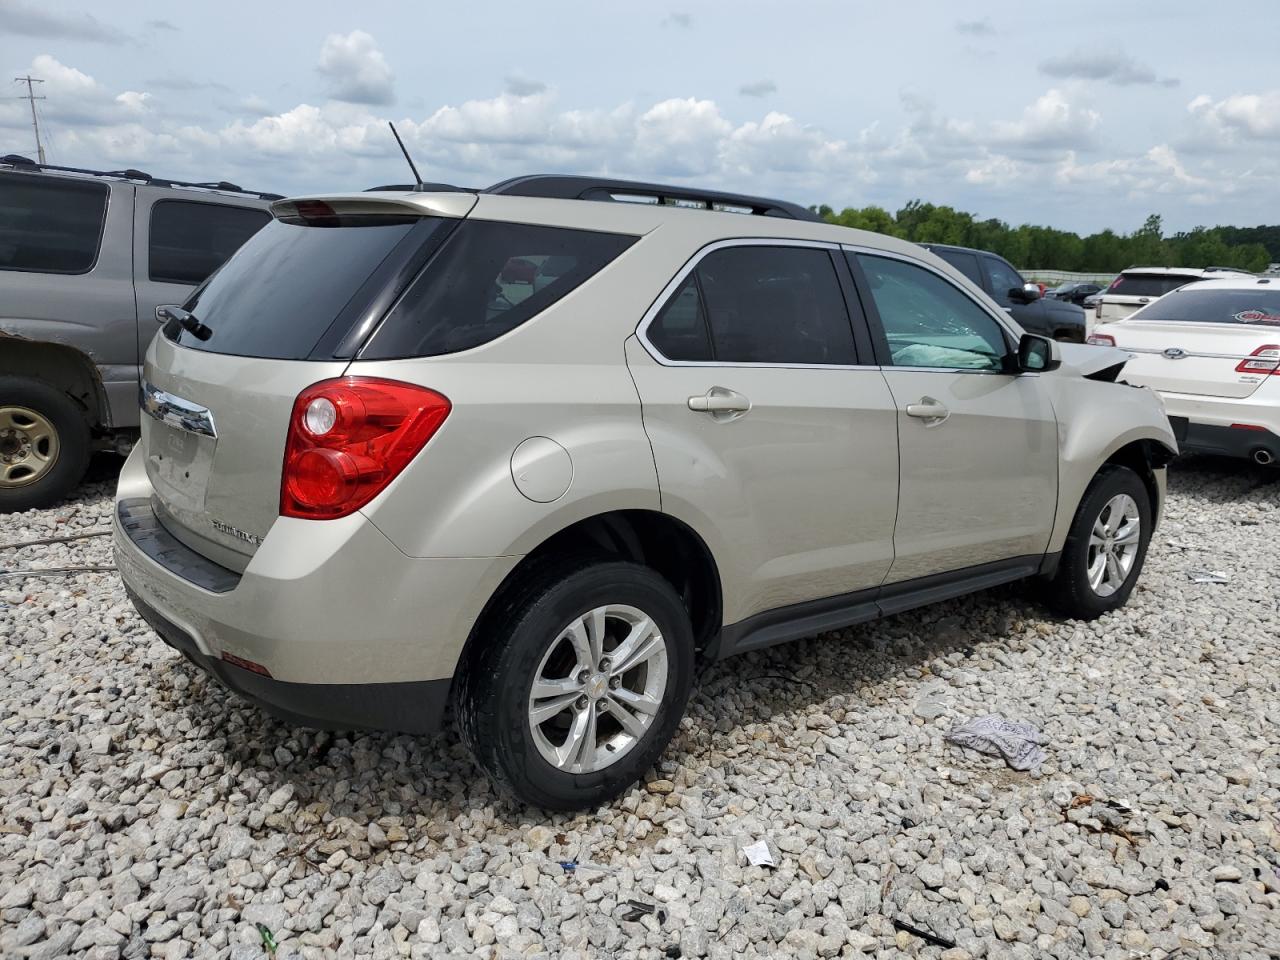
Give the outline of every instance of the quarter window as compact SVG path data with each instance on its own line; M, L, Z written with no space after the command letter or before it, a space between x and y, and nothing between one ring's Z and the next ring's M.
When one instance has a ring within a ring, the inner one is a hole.
M64 274L81 274L89 271L97 259L109 193L106 184L20 174L0 175L0 270Z
M655 319L648 332L650 343L670 359L735 363L851 365L857 362L848 312L830 254L824 249L783 246L744 245L717 250L704 257Z
M266 210L194 201L162 200L155 203L152 209L150 227L148 276L154 281L196 285L202 282L272 218Z
M1001 370L1008 348L1002 329L995 319L956 287L932 271L904 261L860 253L857 258L871 290L871 295L880 316L893 366L958 369Z

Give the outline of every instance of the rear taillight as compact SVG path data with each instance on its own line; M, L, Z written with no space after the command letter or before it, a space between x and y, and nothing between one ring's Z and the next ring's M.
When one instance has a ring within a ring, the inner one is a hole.
M1259 347L1247 358L1241 361L1234 370L1240 373L1270 375L1280 374L1280 345L1271 344Z
M1086 342L1090 344L1097 345L1115 346L1116 341L1111 335L1095 333L1088 337Z
M283 466L280 515L312 519L332 519L348 515L368 503L396 477L435 433L452 410L449 399L425 387L385 379L353 376L323 381L305 389L296 399L291 416Z

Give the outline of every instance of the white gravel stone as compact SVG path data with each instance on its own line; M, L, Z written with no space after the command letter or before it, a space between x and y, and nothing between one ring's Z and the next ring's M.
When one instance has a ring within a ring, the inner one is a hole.
M712 665L702 676L676 740L654 772L617 802L574 817L511 808L496 800L450 732L430 738L301 730L276 721L224 691L164 645L133 612L114 573L0 580L0 955L57 958L263 958L261 922L279 945L278 960L320 957L663 957L677 947L685 957L904 956L1051 958L1195 955L1268 958L1280 917L1280 751L1279 472L1199 459L1173 468L1168 505L1139 586L1125 609L1094 623L1059 622L1013 587ZM1035 776L944 744L950 723L994 712L1036 724L1050 740L1048 761ZM0 518L0 544L108 526L110 463L67 504ZM0 568L110 563L109 538L0 552ZM767 837L779 861L775 870L744 865L739 847ZM957 941L944 952L892 927L893 918ZM621 921L626 899L660 904L668 917ZM1227 571L1229 584L1190 584L1187 569ZM562 859L602 865L615 872L561 870Z

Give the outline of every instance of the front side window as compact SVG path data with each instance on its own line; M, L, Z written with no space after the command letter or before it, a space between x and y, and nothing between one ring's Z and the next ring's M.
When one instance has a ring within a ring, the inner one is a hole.
M1008 349L1002 328L988 313L954 285L928 269L900 260L866 254L857 254L857 259L871 289L871 295L880 316L893 366L997 371L1002 369Z
M364 359L387 359L441 355L480 346L520 326L599 272L636 241L636 237L574 229L500 222L467 220L462 222L376 330L360 357Z
M92 269L98 255L110 188L106 184L18 173L0 175L0 270L64 274L83 274Z
M992 257L984 257L984 264L988 274L993 298L1003 306L1011 306L1010 291L1014 289L1021 289L1024 284L1023 278L1005 262Z
M154 281L196 285L202 282L272 218L267 210L196 201L160 200L152 206L148 252L149 260L148 276Z
M857 361L847 309L831 257L825 249L785 246L744 245L718 249L705 256L656 318L648 333L651 344L670 359L750 364L851 365Z

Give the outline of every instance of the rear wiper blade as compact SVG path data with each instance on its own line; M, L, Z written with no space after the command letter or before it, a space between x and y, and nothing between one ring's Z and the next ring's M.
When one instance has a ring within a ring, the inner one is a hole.
M161 305L156 308L156 318L162 322L174 321L201 341L208 341L213 331L201 322L195 315L176 305Z

